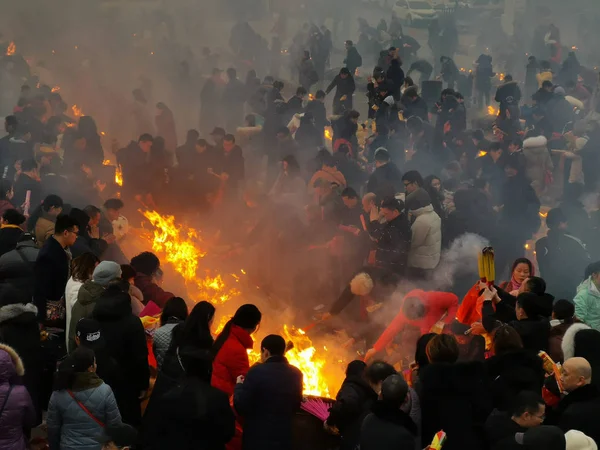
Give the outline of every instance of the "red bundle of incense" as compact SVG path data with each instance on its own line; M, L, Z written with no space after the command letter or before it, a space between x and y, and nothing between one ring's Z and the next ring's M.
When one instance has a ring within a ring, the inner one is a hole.
M305 411L319 419L319 420L324 421L329 417L329 410L331 407L331 405L318 398L310 398L303 401L301 405L301 409Z

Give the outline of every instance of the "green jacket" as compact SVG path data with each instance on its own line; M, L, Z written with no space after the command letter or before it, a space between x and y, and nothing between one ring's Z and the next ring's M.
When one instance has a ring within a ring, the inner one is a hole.
M590 277L579 285L577 289L577 293L574 299L575 309L575 313L578 318L592 328L600 331L600 291L592 281Z
M90 280L84 283L79 290L77 300L72 309L69 330L69 346L68 350L70 354L76 347L75 339L76 327L79 320L83 318L91 318L97 299L101 296L105 289L104 287Z

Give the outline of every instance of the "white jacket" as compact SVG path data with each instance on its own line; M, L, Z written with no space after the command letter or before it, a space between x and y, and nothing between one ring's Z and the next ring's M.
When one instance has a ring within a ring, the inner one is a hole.
M68 345L68 339L70 326L71 316L72 309L78 298L78 293L83 283L79 281L77 281L71 276L68 281L66 286L65 293L66 320L66 334L67 347Z
M411 246L408 261L408 266L423 269L435 269L440 262L442 239L441 220L431 204L410 212L416 218L411 228L412 232Z

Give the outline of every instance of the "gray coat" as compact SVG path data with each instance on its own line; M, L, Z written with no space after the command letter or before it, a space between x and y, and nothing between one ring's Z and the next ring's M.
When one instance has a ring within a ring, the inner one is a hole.
M48 435L49 450L100 450L102 446L96 438L103 434L103 428L82 409L79 405L69 394L67 390L53 391L49 404L47 417ZM78 401L82 403L92 415L106 426L116 426L121 425L122 421L116 401L111 388L100 380L95 374L78 374L77 376L83 375L95 377L96 387L89 387L83 390L77 390L75 385L72 391ZM101 384L97 385L98 380Z
M17 243L16 249L6 253L0 257L0 283L5 283L10 284L19 290L26 293L27 297L30 301L33 297L34 277L34 267L39 251L35 246L34 241L24 241Z

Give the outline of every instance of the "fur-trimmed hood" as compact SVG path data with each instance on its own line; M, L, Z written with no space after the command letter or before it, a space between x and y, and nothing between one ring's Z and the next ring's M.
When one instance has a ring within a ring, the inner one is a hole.
M0 323L2 323L15 318L23 314L28 313L32 313L36 316L38 311L36 306L31 303L21 304L23 303L14 303L16 304L11 304L0 307Z
M581 323L574 323L567 329L564 335L561 347L563 352L565 361L575 356L575 336L579 331L591 329L588 325Z
M547 138L543 136L535 136L537 137L532 137L528 138L523 141L523 149L543 148L545 149L547 145Z
M4 344L0 344L0 383L8 382L16 376L23 376L25 372L23 363L20 357L12 347Z

